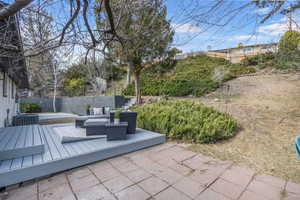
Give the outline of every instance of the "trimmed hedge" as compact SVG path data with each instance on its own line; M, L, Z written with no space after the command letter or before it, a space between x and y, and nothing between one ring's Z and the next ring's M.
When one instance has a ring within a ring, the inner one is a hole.
M132 108L138 112L138 120L137 118L138 127L149 130L161 133L166 134L167 138L174 140L183 140L188 142L201 143L215 143L215 142L233 137L236 133L237 125L237 121L228 114L219 112L212 108L199 104L188 101L160 101L160 102Z
M41 106L40 105L40 104L33 102L22 102L20 105L20 109L22 113L40 113L42 110Z

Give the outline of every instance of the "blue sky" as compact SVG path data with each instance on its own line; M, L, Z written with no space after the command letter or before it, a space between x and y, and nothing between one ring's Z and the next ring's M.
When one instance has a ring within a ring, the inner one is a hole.
M166 5L168 9L168 16L176 32L174 42L175 46L185 52L207 50L209 45L213 49L219 49L232 47L236 47L239 42L246 44L253 44L277 42L285 31L287 30L287 17L282 14L277 14L264 23L263 24L259 24L260 19L267 14L270 8L258 8L253 5L248 6L239 13L225 26L220 27L216 26L209 26L205 24L197 23L197 21L190 18L189 14L202 13L207 11L207 7L213 3L212 1L189 0L185 1L167 0ZM210 20L221 24L226 20L226 17L222 18L220 15L224 14L228 11L241 6L250 1L249 0L229 1L219 10L217 10L213 16L209 17ZM296 22L299 17L297 13L293 13L293 18ZM296 24L294 23L292 28L296 29ZM194 10L191 8L197 8Z
M165 0L168 11L168 17L171 21L172 25L176 32L174 39L174 46L180 49L184 52L207 50L209 45L213 49L218 49L236 47L238 43L249 44L255 44L277 42L281 36L287 29L287 17L281 14L276 14L266 22L263 25L258 23L263 16L268 13L269 8L258 8L253 5L247 6L236 15L226 26L211 26L206 23L199 23L199 18L196 20L192 17L198 14L205 13L216 0ZM219 25L225 22L230 16L226 16L225 14L232 10L253 0L225 0L225 2L219 9L214 12L209 12L210 17L206 17L209 21ZM57 19L67 20L66 13L59 9L55 9L59 5L54 5L54 9L49 9L56 14L55 15ZM297 22L300 15L294 12L294 20ZM56 2L60 2L61 7L67 7L63 1L53 1ZM292 0L287 0L286 6L293 2ZM10 3L15 0L4 0ZM294 24L294 29L296 29L296 25Z

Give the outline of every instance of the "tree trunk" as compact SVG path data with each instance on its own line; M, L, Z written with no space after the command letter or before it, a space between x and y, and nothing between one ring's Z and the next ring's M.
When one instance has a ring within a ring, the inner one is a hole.
M132 61L128 62L127 73L127 78L126 87L128 87L131 82L131 76L132 66L132 62L130 62Z
M53 99L53 111L56 112L56 100L57 86L57 75L56 66L52 65L53 69L54 80L54 84Z
M140 76L140 72L138 71L136 72L134 72L135 80L135 88L136 100L137 104L141 104L142 103L141 94L141 87Z

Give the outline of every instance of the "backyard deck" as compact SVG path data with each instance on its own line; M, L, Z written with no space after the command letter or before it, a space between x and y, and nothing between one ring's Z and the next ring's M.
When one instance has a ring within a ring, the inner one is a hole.
M16 137L12 137L11 142L13 144L17 144L18 138L25 134L28 134L30 130L38 133L44 145L44 152L33 155L10 159L0 161L0 187L4 187L13 184L33 179L80 166L97 161L145 148L158 144L164 143L165 139L164 135L148 131L138 128L136 134L128 135L128 140L118 141L111 141L107 142L105 138L85 141L61 144L60 138L55 132L53 128L57 126L49 125L37 125L31 126L20 126L14 129ZM9 129L0 130L2 134L10 134L11 132L4 132ZM70 126L70 129L75 127L73 124L66 124L62 126Z

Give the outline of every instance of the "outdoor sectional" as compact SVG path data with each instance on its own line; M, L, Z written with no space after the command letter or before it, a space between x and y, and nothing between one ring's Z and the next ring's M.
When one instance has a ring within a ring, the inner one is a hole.
M128 124L127 130L127 134L134 134L136 130L136 124L137 116L137 112L129 111L123 111L120 115L120 122L127 122ZM110 114L111 115L96 115L82 116L78 116L75 120L75 127L88 128L86 127L90 125L85 124L85 120L86 121L90 119L106 119L110 121L110 123L114 123L114 115L115 111L111 111ZM91 125L93 129L95 129L95 125ZM103 125L100 125L101 123L98 125L100 126L101 129Z
M80 116L76 117L75 122L75 127L79 127L84 128L84 124L86 120L91 119L109 119L110 117L110 115L88 115L86 116Z

